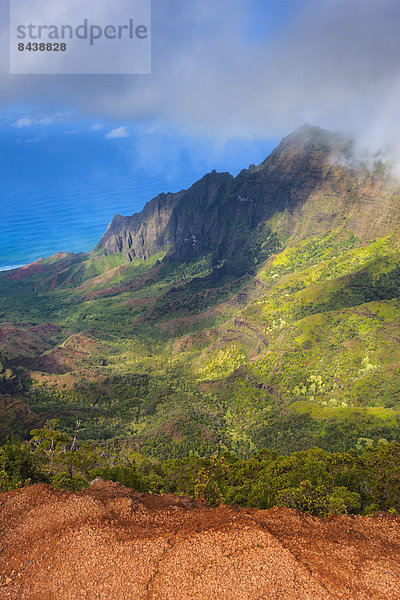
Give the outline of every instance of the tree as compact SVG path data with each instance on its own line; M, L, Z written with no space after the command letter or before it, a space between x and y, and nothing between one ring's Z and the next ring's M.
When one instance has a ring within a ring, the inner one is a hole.
M385 440L381 440L376 447L370 448L365 448L361 457L362 462L361 473L364 490L372 502L380 507L380 509L386 511L392 508L398 511L400 510L400 445L397 441L389 443Z
M20 442L9 441L0 448L0 491L7 491L14 488L44 480L44 476L39 470L34 463L33 457L26 445Z
M52 476L58 471L62 463L61 456L67 452L67 446L71 444L71 437L56 428L57 422L56 418L46 422L42 429L34 429L30 432L32 437L31 444L34 449L34 453L37 459L47 471L48 475Z

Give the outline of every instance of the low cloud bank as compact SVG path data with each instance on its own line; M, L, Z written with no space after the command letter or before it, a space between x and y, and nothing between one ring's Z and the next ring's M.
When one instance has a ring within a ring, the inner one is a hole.
M104 117L123 122L146 120L175 125L190 134L212 136L221 141L235 137L274 136L286 134L306 121L335 130L344 130L357 136L358 144L373 153L379 150L395 160L400 156L400 37L398 32L400 5L397 0L312 0L287 3L292 8L285 13L281 2L252 0L205 0L201 3L190 0L153 0L153 74L149 76L78 77L70 76L9 76L6 52L0 57L1 101L4 107L24 101L48 111L55 106L63 106L97 118ZM6 39L8 16L4 2L1 9L2 39ZM43 13L55 14L55 6L60 0L43 0ZM106 137L122 137L126 128L120 127L120 135L111 131ZM277 27L271 27L271 20L278 15L280 19ZM26 117L19 120L19 127L26 125ZM64 4L63 17L68 18Z

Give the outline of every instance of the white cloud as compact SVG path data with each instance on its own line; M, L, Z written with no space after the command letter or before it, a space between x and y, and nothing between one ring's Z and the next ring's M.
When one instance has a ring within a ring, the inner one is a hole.
M21 118L14 123L14 127L19 128L21 128L28 127L33 124L32 120L29 118Z
M185 133L211 136L222 140L236 137L275 136L287 133L306 121L333 129L348 129L357 134L372 150L392 146L400 157L400 36L398 30L400 7L399 0L307 0L287 4L292 7L289 12L276 0L259 2L244 0L154 0L152 33L153 51L153 72L152 76L112 77L10 77L6 46L0 59L0 100L7 104L27 101L46 110L52 106L74 107L82 114L95 120L105 118L118 122L142 121L146 123L159 122L180 126ZM64 16L68 4L59 0L42 0L44 14ZM8 21L5 2L0 4L0 33L5 37ZM270 26L274 11L287 21L283 27ZM108 139L129 135L123 126L106 134ZM249 17L259 23L256 37L249 28ZM99 64L105 58L99 53Z
M16 144L28 145L35 144L39 143L40 142L47 137L46 135L42 133L38 136L33 138L22 138L24 139L19 138L16 140Z
M37 116L25 117L21 118L14 123L14 127L19 128L28 127L34 125L50 125L57 121L63 120L70 115L69 113L63 112L59 112L43 116Z
M104 137L107 139L125 138L129 137L129 133L126 127L125 126L121 126L121 127L112 130Z
M35 122L38 124L46 125L50 125L56 122L62 121L69 117L71 113L59 111L53 114L50 114L37 118Z
M44 125L49 125L53 123L55 121L56 117L54 116L47 116L42 118L37 122Z
M90 128L91 131L98 131L102 129L103 129L103 125L99 123L94 123Z

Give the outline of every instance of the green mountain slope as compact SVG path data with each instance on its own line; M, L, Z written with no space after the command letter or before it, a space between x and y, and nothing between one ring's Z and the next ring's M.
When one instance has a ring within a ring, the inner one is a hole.
M92 254L60 255L0 276L0 349L19 386L17 394L41 420L57 417L64 428L72 429L77 418L84 422L86 439L114 441L163 458L186 455L190 450L208 453L225 446L245 455L266 446L284 453L313 446L337 450L366 445L381 438L400 440L400 349L399 186L385 165L351 167L351 142L339 135L306 125L287 137L261 165L244 170L236 177L212 172L186 191L156 197L137 216L116 216Z

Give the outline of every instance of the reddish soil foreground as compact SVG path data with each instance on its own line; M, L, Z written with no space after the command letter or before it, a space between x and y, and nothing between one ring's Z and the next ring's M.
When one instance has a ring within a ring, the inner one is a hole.
M384 515L372 517L340 517L332 519L320 519L281 508L265 511L224 506L215 509L188 499L168 495L161 497L137 494L117 484L98 481L81 494L64 493L42 484L0 495L0 557L0 599L71 600L89 599L120 600L191 600L250 600L400 599L400 519Z

